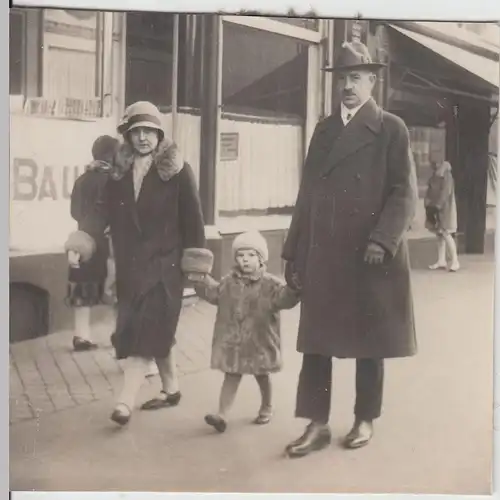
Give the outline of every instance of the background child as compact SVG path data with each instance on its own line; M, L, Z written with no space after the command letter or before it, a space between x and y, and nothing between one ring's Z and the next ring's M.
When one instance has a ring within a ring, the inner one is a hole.
M432 232L437 236L438 246L438 258L436 263L430 266L431 270L447 269L452 272L458 271L460 267L457 249L455 241L453 237L457 230L457 215L452 168L449 162L444 161L439 164L433 164L433 172L429 180L424 203L426 211L426 228ZM447 261L447 253L449 257L449 264Z
M282 370L280 324L279 310L293 308L299 301L299 292L291 289L276 277L266 272L265 264L268 258L267 243L259 232L250 232L239 235L233 242L233 250L235 265L232 271L218 283L209 275L202 276L194 274L188 276L194 283L199 296L218 307L214 331L211 360L211 367L222 371L225 375L221 391L219 409L218 413L206 415L205 422L220 432L224 432L227 424L227 417L236 395L242 376L248 374L255 376L261 392L261 404L255 424L267 424L272 416L272 388L270 374Z
M86 262L76 262L74 256L69 252L70 269L68 279L67 304L74 308L75 332L73 339L73 346L76 351L83 351L97 348L91 337L91 307L101 304L103 300L109 253L109 242L106 236L96 241L96 251L90 260ZM76 180L71 197L71 215L79 224L93 206L101 197L112 167L112 163L119 144L118 139L105 135L97 138L93 145L92 150L93 161L86 167L86 171ZM74 234L69 237L68 244L75 235Z

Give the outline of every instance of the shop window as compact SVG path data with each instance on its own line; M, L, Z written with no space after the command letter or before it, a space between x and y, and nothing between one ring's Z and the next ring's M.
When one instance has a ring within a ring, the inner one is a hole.
M172 78L174 63L173 56L174 14L163 13L136 12L127 14L126 85L126 104L128 105L139 100L147 100L154 103L164 112L170 112L172 104ZM199 112L202 88L201 65L202 35L202 15L179 15L178 76L178 107L183 111Z
M20 8L10 10L10 80L11 112L22 112L27 114L43 116L54 116L68 118L95 117L101 115L103 67L104 13L93 11Z
M43 97L50 99L93 99L99 97L98 65L99 61L99 48L98 37L101 35L97 11L86 11L45 9L44 14L43 32L44 42L44 80Z
M303 120L306 112L307 88L308 44L291 38L228 23L224 23L223 36L222 89L223 112L274 118L294 117Z
M201 106L202 92L202 49L203 45L202 40L202 25L204 15L179 15L179 37L178 104L179 108L184 111L198 113Z
M173 34L174 14L146 12L127 13L126 70L126 106L140 100L151 101L165 112L170 109L172 102Z
M432 173L432 164L444 159L445 151L445 129L441 128L427 127L410 127L410 140L413 156L415 163L420 197L424 197L427 186L428 180Z
M12 8L9 12L9 79L10 111L14 113L22 113L26 97L35 97L41 95L41 13L41 9Z

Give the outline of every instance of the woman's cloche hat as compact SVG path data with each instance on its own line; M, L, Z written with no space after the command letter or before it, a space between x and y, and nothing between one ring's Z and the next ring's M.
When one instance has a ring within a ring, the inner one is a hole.
M344 71L360 69L368 69L373 71L377 71L386 66L385 64L373 61L367 46L361 42L356 40L349 42L344 42L332 67L324 68L324 71Z
M120 123L117 128L118 133L123 135L138 127L145 127L157 130L161 135L160 140L162 140L164 136L164 131L162 125L162 116L158 108L150 102L146 101L138 101L127 107Z

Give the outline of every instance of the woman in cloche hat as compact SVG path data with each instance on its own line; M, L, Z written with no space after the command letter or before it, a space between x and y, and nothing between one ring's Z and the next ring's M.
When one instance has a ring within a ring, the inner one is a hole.
M109 227L116 262L117 322L114 342L117 358L123 360L124 374L123 388L117 399L111 419L122 426L129 422L137 395L147 373L150 359L156 359L163 389L159 395L143 405L142 409L158 409L178 404L180 397L171 354L182 303L184 278L181 262L185 250L200 249L205 245L204 225L198 191L191 167L183 160L177 146L164 134L160 111L151 102L137 102L128 107L118 129L124 140L115 157L112 174L101 203L80 223L81 239L86 245L71 249L79 254L81 259L86 258L95 241Z

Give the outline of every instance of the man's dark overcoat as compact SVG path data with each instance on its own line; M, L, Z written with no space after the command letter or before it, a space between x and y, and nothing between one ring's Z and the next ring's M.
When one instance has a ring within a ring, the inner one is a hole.
M143 181L139 196L135 200L132 171L133 153L127 143L120 150L108 183L101 199L94 209L80 224L80 229L95 238L99 237L108 226L115 256L118 309L115 343L117 358L136 356L164 358L168 355L175 339L175 333L181 309L184 284L181 262L183 251L187 248L201 248L205 245L204 222L197 188L191 167L180 158L180 154L174 144L165 141L160 143L154 155L152 166Z
M408 131L402 119L380 109L371 98L344 127L339 111L318 124L312 138L304 168L302 181L283 253L284 260L293 261L303 287L297 348L298 352L343 358L387 358L412 356L416 351L416 342L408 249L405 235L414 216L417 199L417 187L414 163L411 157ZM369 241L376 242L386 250L385 262L379 266L364 263L364 255Z

